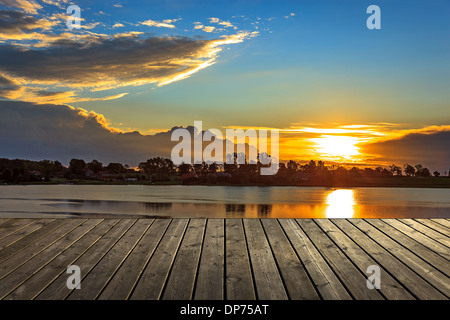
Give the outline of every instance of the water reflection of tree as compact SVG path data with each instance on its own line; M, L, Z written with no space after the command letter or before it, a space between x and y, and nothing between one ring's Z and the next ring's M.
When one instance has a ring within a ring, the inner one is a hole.
M239 213L245 213L246 209L246 208L245 204L226 204L225 207L226 212Z
M157 212L163 210L167 211L167 210L171 209L173 204L171 203L156 203L145 202L144 205L147 212Z
M271 215L272 209L272 205L258 205L258 209L257 209L259 218L260 217L267 217Z

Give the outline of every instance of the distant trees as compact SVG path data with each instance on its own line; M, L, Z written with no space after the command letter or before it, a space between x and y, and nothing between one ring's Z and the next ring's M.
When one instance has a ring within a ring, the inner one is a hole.
M421 164L419 164L415 166L416 169L415 176L420 177L427 177L431 176L431 174L428 168L423 167Z
M448 172L441 173L437 171L431 173L429 169L420 164L414 165L404 164L402 168L394 164L387 167L362 167L355 166L351 168L335 164L327 165L322 161L316 161L312 160L304 163L293 160L280 163L278 173L272 176L260 176L260 169L264 166L260 161L249 163L245 160L241 165L239 159L243 160L242 155L235 153L230 155L229 159L235 162L222 164L207 162L193 164L185 163L176 166L170 159L159 157L154 157L140 163L138 169L131 168L127 165L111 162L105 168L100 161L94 159L87 163L82 159L71 159L68 167L64 167L59 161L44 160L40 161L0 159L0 182L14 183L43 181L47 181L54 178L103 180L108 181L179 181L189 179L189 183L203 183L260 184L296 185L307 183L314 185L325 185L348 184L359 179L372 178L400 177L404 174L409 177L448 177Z
M76 175L80 175L82 174L82 170L86 168L86 163L84 160L80 159L72 159L69 164L69 168L72 174Z
M170 180L170 176L175 173L175 167L173 161L170 159L159 157L156 157L149 159L145 162L139 163L139 169L143 170L147 174L152 176L153 181L163 181Z
M404 164L404 171L407 176L414 176L416 169L412 166L408 164Z
M1 177L2 179L3 180L7 182L12 182L14 177L14 175L13 170L9 168L5 168L2 173Z
M91 170L96 174L100 172L103 168L103 164L95 159L88 163L87 164L87 168Z
M394 175L400 176L402 175L402 171L401 167L399 167L394 164L392 164L389 168L390 172Z
M125 170L124 166L120 163L109 163L107 167L106 168L107 171L112 174L116 174L125 173L126 170Z

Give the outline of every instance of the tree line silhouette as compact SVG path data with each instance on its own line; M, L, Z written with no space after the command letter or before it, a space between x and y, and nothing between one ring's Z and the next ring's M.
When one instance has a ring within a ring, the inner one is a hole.
M403 169L397 165L359 168L355 166L351 168L336 164L326 165L324 161L318 161L312 160L305 164L292 160L280 163L278 172L272 176L260 176L260 168L264 166L260 162L252 163L237 164L238 155L234 154L234 164L223 164L202 162L193 165L186 163L175 165L169 158L154 157L140 163L137 168L130 168L127 164L115 163L110 163L106 165L96 160L86 162L82 159L73 159L69 162L69 166L63 166L61 162L48 160L36 161L16 159L12 160L4 158L0 159L0 181L8 183L19 183L44 181L83 180L118 181L161 182L171 182L189 184L214 184L218 183L241 184L259 184L268 185L272 184L291 185L305 184L318 185L329 185L350 183L356 179L365 178L412 177L438 177L442 174L437 171L432 172L420 164L414 165L404 164ZM447 172L443 172L443 176L447 176Z

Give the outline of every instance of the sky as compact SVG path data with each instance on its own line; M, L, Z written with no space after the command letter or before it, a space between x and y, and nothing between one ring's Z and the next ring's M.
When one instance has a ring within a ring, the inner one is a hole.
M104 161L118 161L135 165L151 156L169 156L172 145L169 140L172 128L193 126L194 121L203 120L203 128L272 128L280 130L280 158L304 161L311 159L375 165L421 163L433 170L450 171L450 62L450 3L446 1L327 0L313 1L132 1L0 0L0 157L62 160L66 162L74 157L95 158ZM81 8L81 29L69 29L66 24L68 6L73 4ZM368 29L366 23L371 14L365 11L374 4L380 7L381 29Z

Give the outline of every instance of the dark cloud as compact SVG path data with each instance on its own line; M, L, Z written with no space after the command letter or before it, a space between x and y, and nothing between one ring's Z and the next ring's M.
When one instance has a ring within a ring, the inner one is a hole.
M414 165L419 163L427 167L431 170L446 171L450 171L450 131L440 131L432 133L414 133L408 134L399 139L391 140L367 145L362 148L362 152L370 154L377 155L380 160L395 162L408 163Z
M47 159L61 161L66 164L73 158L81 158L88 161L95 159L105 163L118 162L134 166L151 157L160 156L170 158L173 147L180 142L171 140L172 131L182 127L174 127L166 132L161 132L154 135L143 135L138 132L121 132L113 128L108 127L108 123L102 115L81 109L76 109L66 105L39 104L17 101L0 101L0 157L36 160ZM196 130L191 126L186 128L193 137ZM225 150L226 143L232 143L227 140L222 140L222 146ZM210 142L204 142L202 147L206 147ZM245 144L246 153L249 145ZM192 158L195 155L191 149Z
M245 38L247 34L240 34L217 40L201 40L183 37L150 37L142 39L133 34L125 34L107 38L91 35L85 35L83 39L69 39L66 35L56 36L52 38L51 46L43 48L24 47L8 44L0 45L0 75L17 81L27 89L38 84L47 86L68 88L72 90L101 90L155 83L159 85L163 85L186 78L200 70L213 64L221 45L240 42ZM24 94L19 100L47 103L30 94L30 90L24 90ZM10 98L7 94L2 96Z
M19 89L19 86L14 82L9 79L6 78L1 75L0 76L0 96L4 96L10 93Z
M33 0L0 0L0 4L3 5L7 7L19 9L25 12L33 14L36 14L42 7L40 4Z
M26 102L0 101L0 157L21 158L36 160L43 159L53 159L62 161L66 164L72 158L82 158L88 160L95 159L106 162L120 162L135 165L153 156L162 156L169 157L173 144L170 140L171 133L162 133L152 136L145 136L137 132L124 133L115 131L107 127L107 123L102 115L80 109L76 109L63 105L53 105L45 104L37 105Z
M9 34L13 34L21 32L30 30L41 27L37 19L29 15L22 12L16 11L12 11L0 10L0 33Z
M0 51L0 69L4 72L14 76L33 80L95 86L96 82L108 81L124 83L147 79L154 80L181 72L188 67L179 61L185 59L190 60L208 45L208 41L192 40L184 38L169 39L165 38L150 38L142 40L129 38L119 38L115 39L97 39L99 43L92 43L88 45L75 41L66 41L64 45L45 50L35 49L25 50L12 46L3 46Z

